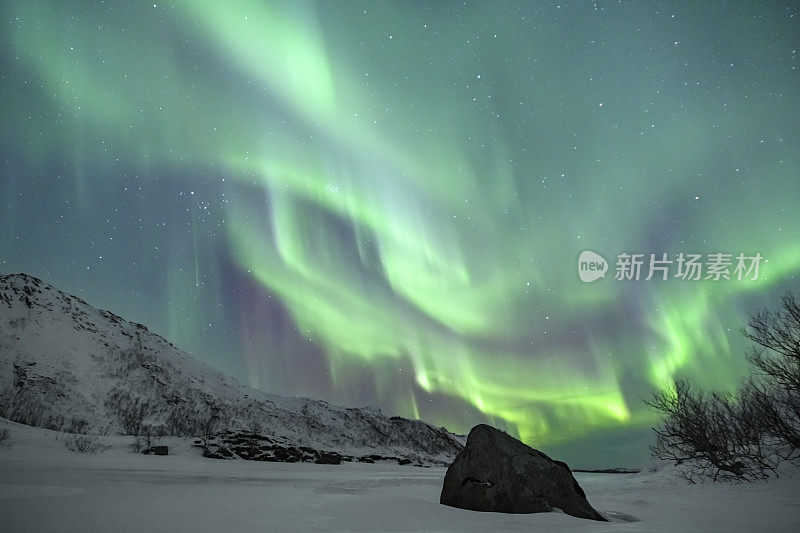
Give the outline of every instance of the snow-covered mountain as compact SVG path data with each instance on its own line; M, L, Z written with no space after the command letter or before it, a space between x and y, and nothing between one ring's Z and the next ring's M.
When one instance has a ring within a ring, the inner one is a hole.
M108 311L100 310L29 275L18 274L0 276L0 416L22 423L71 432L199 436L226 430L260 435L273 444L336 452L356 457L389 456L426 464L447 464L463 448L463 441L445 430L417 420L386 416L373 408L360 409L339 407L320 400L281 397L255 390L199 362L141 324L132 323Z

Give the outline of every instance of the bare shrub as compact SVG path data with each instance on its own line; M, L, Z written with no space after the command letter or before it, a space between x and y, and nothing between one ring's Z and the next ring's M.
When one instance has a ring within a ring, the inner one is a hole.
M133 453L138 453L153 447L159 440L154 437L152 428L149 426L142 426L140 435L135 436L134 441L129 445Z
M201 442L203 450L208 450L209 443L217 436L221 424L219 415L220 411L217 407L212 405L205 419L199 422L198 425L197 437Z
M84 454L93 454L100 453L107 450L110 446L100 445L92 435L82 435L70 434L63 438L62 441L67 448L72 451Z
M144 438L140 436L135 436L133 442L129 446L132 453L139 453L148 447L146 443Z
M654 430L657 434L656 443L650 447L653 456L659 459L675 461L678 467L678 473L686 480L693 483L707 477L717 480L733 480L750 481L766 478L775 473L776 462L767 449L762 445L763 429L760 424L751 424L750 415L742 410L742 405L730 395L712 393L708 394L699 389L694 390L687 381L676 381L672 388L658 393L645 403L667 416Z
M800 297L788 293L782 297L780 310L773 312L766 310L752 316L743 334L755 344L748 355L748 361L753 368L756 380L751 386L752 401L764 425L774 451L783 459L796 463L800 463Z
M674 460L678 465L680 474L692 483L707 476L715 480L751 481L779 474L777 468L783 460L800 464L800 297L789 294L782 297L779 311L762 311L753 316L742 333L755 344L747 358L753 373L734 394L708 393L691 386L687 381L676 381L672 387L655 394L644 403L666 416L656 428L656 442L651 448L652 455L659 459Z

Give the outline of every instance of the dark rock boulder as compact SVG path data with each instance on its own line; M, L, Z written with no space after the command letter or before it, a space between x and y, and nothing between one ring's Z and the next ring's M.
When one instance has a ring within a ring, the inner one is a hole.
M330 452L320 451L318 456L314 462L318 464L331 464L336 465L341 464L342 459L341 455L335 452Z
M447 470L439 503L469 510L511 513L530 513L551 511L557 508L572 516L602 521L606 521L588 502L583 491L565 463L554 460L505 433L490 426L482 424L471 429L464 448Z
M284 448L279 448L275 449L274 454L276 461L281 462L288 462L292 463L301 461L303 457L303 453L300 449L293 447L286 447Z
M164 445L155 445L157 446L152 446L142 451L143 454L150 455L154 455L165 456L169 454L168 446Z

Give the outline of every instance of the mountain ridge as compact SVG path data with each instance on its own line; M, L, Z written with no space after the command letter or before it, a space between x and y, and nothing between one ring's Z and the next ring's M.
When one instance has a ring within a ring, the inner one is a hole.
M30 425L72 432L198 436L213 425L221 431L257 433L283 446L305 447L357 457L393 457L421 464L448 464L463 447L463 440L444 429L420 421L386 416L373 408L348 408L309 398L283 397L251 388L187 355L165 338L110 311L95 308L84 301L27 274L0 275L0 416Z

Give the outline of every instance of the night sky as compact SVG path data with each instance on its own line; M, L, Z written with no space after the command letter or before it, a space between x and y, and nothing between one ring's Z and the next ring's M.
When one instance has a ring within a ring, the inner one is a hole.
M355 2L179 0L82 2L7 0L2 3L0 69L0 273L26 272L160 333L201 360L268 392L321 398L349 406L378 405L388 414L416 417L461 433L480 421L493 424L576 466L630 464L643 460L656 418L640 400L678 376L707 387L731 390L746 372L741 327L751 312L776 303L781 291L800 290L800 10L795 2ZM679 254L732 254L728 280L676 278ZM578 257L588 249L608 260L606 277L586 284L578 276ZM614 280L618 255L645 253L640 280ZM763 257L756 281L734 272L739 254ZM646 280L650 253L673 260L667 278Z

